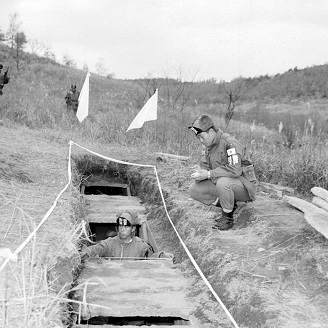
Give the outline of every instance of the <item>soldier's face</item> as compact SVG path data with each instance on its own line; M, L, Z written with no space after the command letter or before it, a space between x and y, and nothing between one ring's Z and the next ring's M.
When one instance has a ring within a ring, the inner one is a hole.
M118 228L118 233L120 238L124 239L130 236L132 236L132 233L135 227L131 226L129 226L119 225Z
M216 134L214 130L212 129L211 129L206 132L202 132L197 135L197 137L202 144L203 145L207 147L211 145L212 144Z

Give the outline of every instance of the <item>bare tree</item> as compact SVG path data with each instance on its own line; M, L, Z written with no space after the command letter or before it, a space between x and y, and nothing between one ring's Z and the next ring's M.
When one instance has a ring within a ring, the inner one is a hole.
M107 74L107 71L104 58L97 58L97 63L96 61L95 67L97 74L104 76Z
M108 79L111 80L115 78L115 73L113 72L106 75L107 80Z
M43 56L44 54L44 57L54 60L56 60L56 59L55 55L50 46L46 45L44 51Z
M228 103L228 106L225 115L225 120L226 126L227 128L234 114L235 109L242 97L251 87L251 83L247 80L241 77L240 77L236 79L235 79L229 83L222 82L219 84L219 88L220 88L219 92L222 91L225 95L225 97Z
M77 66L73 58L72 59L69 55L65 54L63 57L62 61L65 66L73 68L76 68Z
M0 42L5 41L6 40L5 35L0 28Z
M151 73L148 73L146 77L142 79L138 79L137 82L138 86L139 86L137 90L135 99L137 108L142 108L145 103L156 91L160 87L159 83L156 78L152 77Z
M17 70L19 70L19 64L23 50L27 42L26 36L25 36L24 32L18 32L15 36L14 41L15 53Z
M177 107L182 112L194 92L196 85L194 82L198 73L198 69L186 70L182 65L178 65L180 66L174 67L174 74L177 78L170 78L166 72L165 85L168 108L175 110Z
M82 70L87 72L88 71L89 71L88 65L85 63L84 62L84 66L83 64Z
M7 31L6 34L7 41L10 43L11 50L13 51L14 47L15 39L16 34L19 32L22 22L18 22L19 15L17 14L19 13L15 13L11 15L9 21L9 26Z
M44 43L40 42L36 39L29 39L28 41L28 45L30 50L32 54L40 55L42 52L43 54L46 47Z

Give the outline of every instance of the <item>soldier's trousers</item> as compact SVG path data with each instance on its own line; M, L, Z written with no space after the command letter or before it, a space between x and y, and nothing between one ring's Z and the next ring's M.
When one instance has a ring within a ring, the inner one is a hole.
M251 200L247 190L240 180L237 178L233 178L223 177L218 179L216 184L211 181L213 180L205 180L198 182L194 182L190 185L189 189L189 193L192 198L203 203L207 205L211 205L219 198L220 203L222 208L225 212L231 212L233 209L235 201L239 201L244 202Z

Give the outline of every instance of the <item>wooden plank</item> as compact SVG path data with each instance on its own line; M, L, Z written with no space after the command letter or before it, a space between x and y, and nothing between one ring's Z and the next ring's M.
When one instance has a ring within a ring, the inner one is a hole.
M319 197L323 199L327 202L328 202L328 191L320 187L313 187L311 190L311 191L314 195Z
M78 325L74 325L74 328L100 328L98 327L105 328L117 328L117 325L107 325L109 324L101 325L89 325L91 324L85 325L80 325L76 324ZM190 328L199 328L199 327L198 323L197 325L190 324L188 321L188 324L184 324L174 323L174 326L177 327L183 327L185 328L187 326ZM130 324L128 325L120 325L121 328L131 328L135 326L141 326L139 325ZM172 328L172 325L168 325L160 324L160 327L163 328ZM153 325L153 327L158 327L158 325Z
M116 223L117 214L126 211L137 213L139 218L145 220L146 218L146 210L137 197L127 196L120 196L98 195L83 195L86 203L86 210L87 212L86 219L88 222L109 223Z
M170 158L179 160L186 161L190 159L191 159L191 157L181 156L182 155L177 155L166 153L156 152L156 156L157 155L160 157Z
M313 204L304 200L298 198L284 195L283 199L291 205L299 209L304 212L304 216L307 222L315 229L323 235L328 239L328 213L324 210Z
M82 302L84 290L87 282L86 296L87 308L82 313L83 319L87 319L98 316L105 317L122 317L126 316L161 317L179 317L187 320L194 309L194 304L189 303L187 298L188 292L188 283L181 272L174 268L172 261L168 259L138 260L110 260L102 258L94 258L87 261L83 270L77 281L80 287L75 295L75 299Z
M128 184L118 183L111 183L107 181L95 181L93 182L85 182L84 185L88 187L93 186L99 186L112 187L116 187L124 189L127 189L129 187Z
M102 325L91 325L88 323L87 325L82 325L76 324L75 323L74 328L117 328L118 325L112 325L108 324ZM184 327L188 326L188 328L199 328L199 324L198 323L194 324L189 322L182 324L184 323L179 323L179 321L177 320L175 321L178 323L174 323L174 326L177 327ZM132 328L136 326L141 326L140 324L134 325L136 324L130 324L128 325L120 325L121 328ZM162 328L172 328L172 325L168 325L160 324L160 326ZM154 328L157 327L159 327L158 325L153 325Z
M315 197L317 196L313 197L312 202L315 205L327 211L327 215L328 213L328 202L323 199L319 197Z

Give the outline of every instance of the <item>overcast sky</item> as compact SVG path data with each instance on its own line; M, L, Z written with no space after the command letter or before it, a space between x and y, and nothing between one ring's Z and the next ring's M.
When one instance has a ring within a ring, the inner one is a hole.
M47 44L60 62L65 54L73 58L80 69L86 63L91 71L95 71L95 64L98 58L103 58L108 73L114 73L117 78L141 78L150 74L154 77L173 75L174 69L180 68L186 78L192 78L197 71L196 80L214 78L228 81L239 76L250 77L268 74L273 75L295 67L301 68L328 63L328 0L323 0L0 0L0 29L7 31L10 15L17 12L22 23L22 30L29 39L36 39Z

